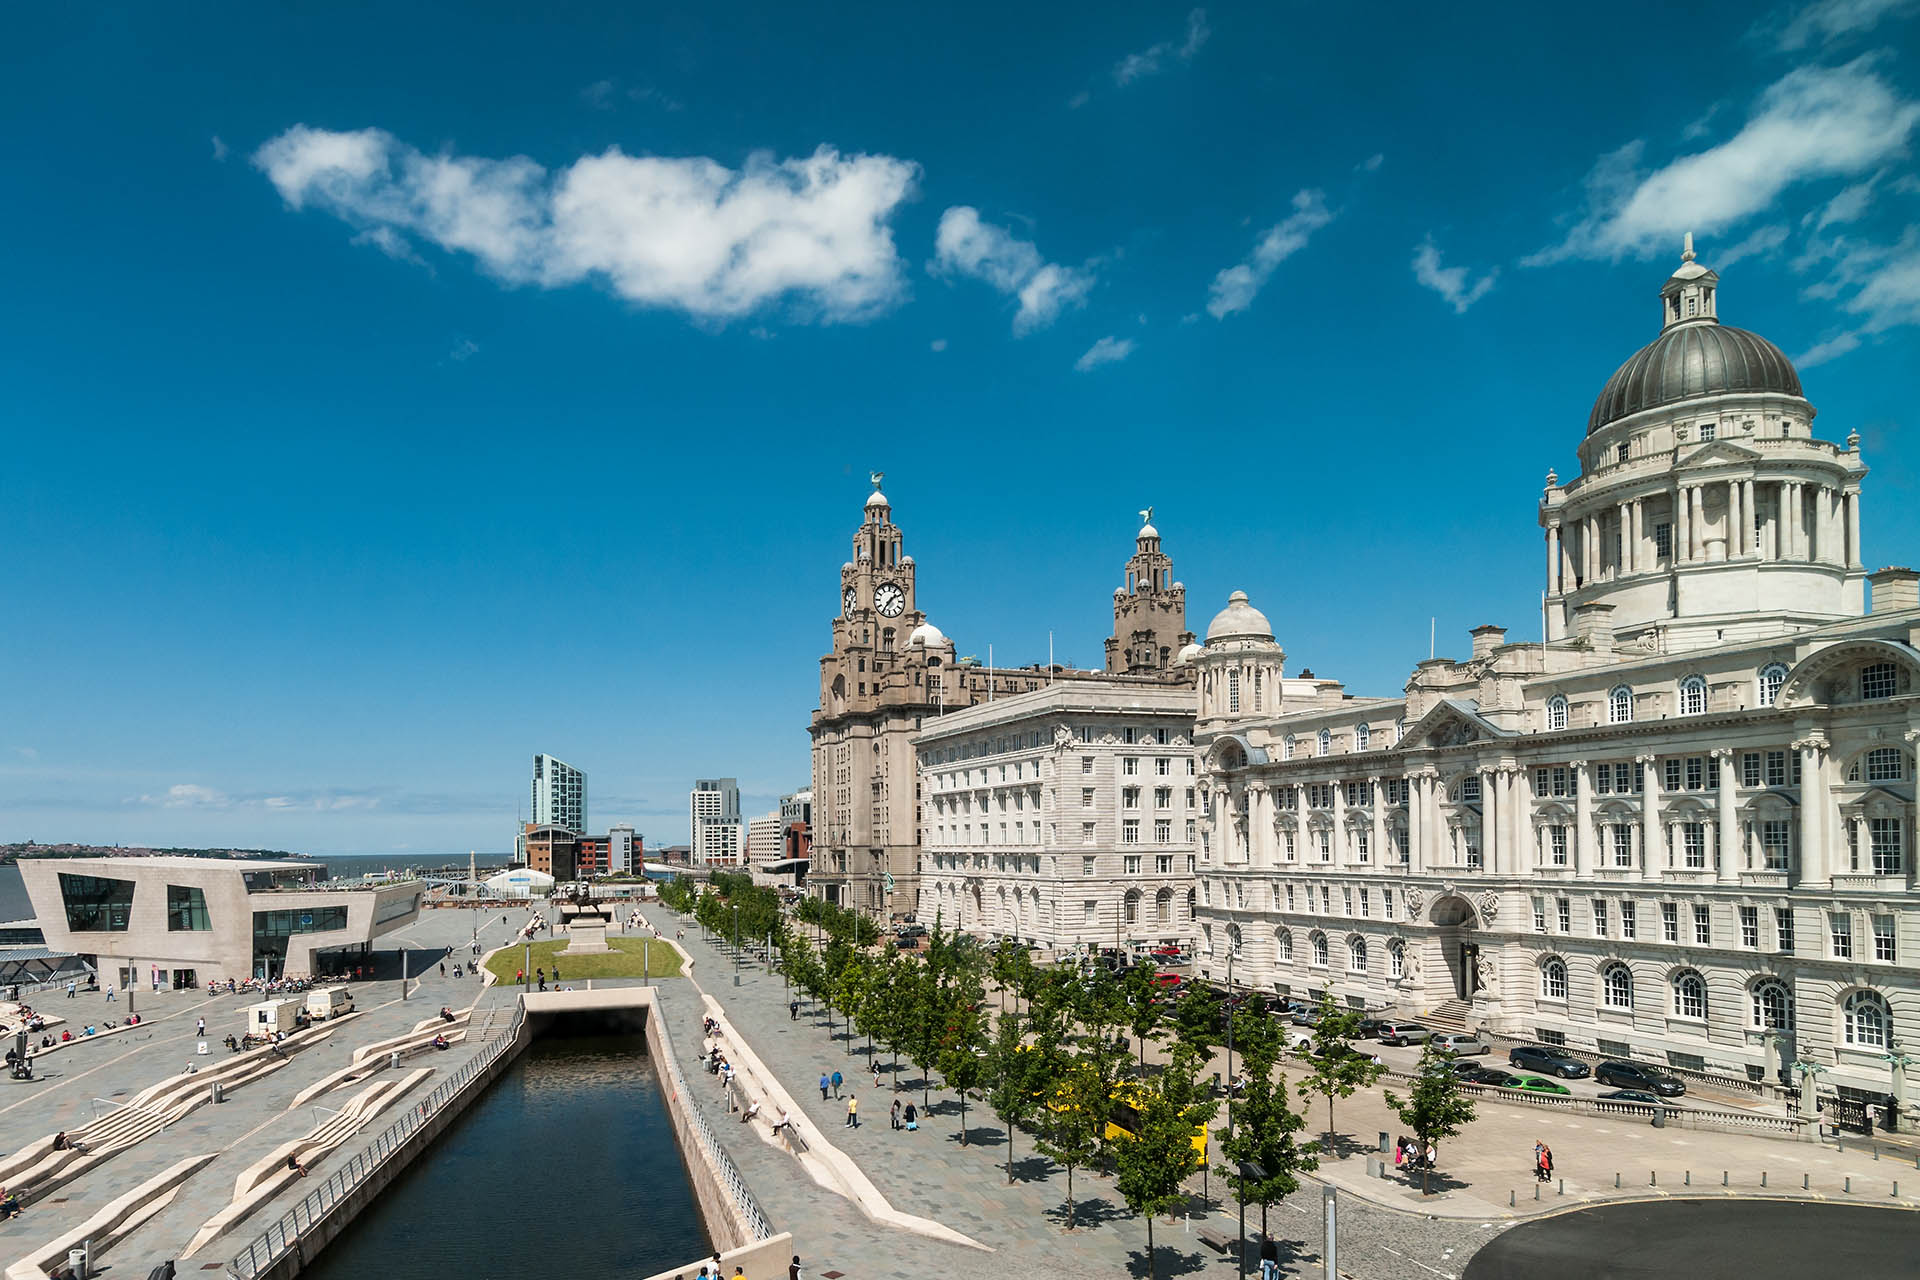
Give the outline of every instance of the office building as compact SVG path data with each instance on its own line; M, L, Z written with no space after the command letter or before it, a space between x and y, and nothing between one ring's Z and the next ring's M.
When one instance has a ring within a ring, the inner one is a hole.
M531 821L534 825L563 827L575 833L587 831L587 779L585 773L549 755L537 754L533 760Z
M744 860L745 832L741 818L737 780L733 778L699 779L690 793L690 815L692 862L695 866L737 866Z

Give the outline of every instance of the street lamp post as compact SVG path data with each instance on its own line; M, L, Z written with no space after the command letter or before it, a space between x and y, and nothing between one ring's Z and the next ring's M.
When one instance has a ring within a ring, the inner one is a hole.
M739 927L738 904L734 903L732 907L733 923L733 934L733 986L740 987L739 962Z
M1338 1274L1336 1254L1337 1244L1337 1207L1336 1188L1330 1184L1323 1186L1324 1224L1324 1280L1334 1280Z
M1240 1184L1238 1189L1239 1209L1239 1272L1242 1276L1247 1273L1245 1250L1245 1188L1248 1181L1263 1182L1267 1176L1263 1166L1254 1161L1244 1160L1238 1162ZM1262 1235L1264 1240L1266 1230L1265 1217L1265 1207L1263 1203Z

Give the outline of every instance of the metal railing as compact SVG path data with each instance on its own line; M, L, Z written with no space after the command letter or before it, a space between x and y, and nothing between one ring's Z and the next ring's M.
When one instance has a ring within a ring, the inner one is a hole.
M752 1241L765 1240L776 1234L733 1161L718 1142L677 1064L669 1059L666 1064L671 1077L670 1083L685 1101L685 1111L689 1118L695 1141L711 1163L745 1223Z
M242 1280L251 1280L295 1246L305 1233L328 1216L454 1098L479 1074L505 1054L515 1041L525 1015L521 1005L506 1031L486 1043L466 1064L440 1084L423 1102L411 1105L405 1115L381 1132L367 1149L359 1153L273 1223L227 1264L229 1274Z

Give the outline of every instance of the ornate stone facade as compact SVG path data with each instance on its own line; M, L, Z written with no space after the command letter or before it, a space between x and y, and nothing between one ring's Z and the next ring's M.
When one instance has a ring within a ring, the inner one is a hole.
M1643 351L1604 390L1581 450L1582 474L1562 488L1552 476L1540 510L1550 546L1547 642L1508 644L1500 627L1476 628L1469 658L1420 661L1400 697L1347 698L1334 686L1283 677L1280 645L1242 596L1222 612L1197 656L1202 793L1210 805L1197 852L1202 965L1218 977L1232 947L1237 976L1273 991L1459 1020L1512 1036L1770 1080L1797 1062L1858 1097L1905 1090L1899 1050L1920 1036L1920 902L1915 893L1915 743L1920 731L1920 576L1860 568L1858 437L1841 446L1810 438L1812 413L1786 360L1697 360L1670 377ZM1661 294L1668 334L1715 325L1717 278L1688 259Z

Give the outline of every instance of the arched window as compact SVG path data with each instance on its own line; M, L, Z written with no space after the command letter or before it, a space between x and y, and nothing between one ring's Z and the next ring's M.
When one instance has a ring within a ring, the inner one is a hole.
M1629 687L1622 685L1611 690L1608 697L1608 713L1609 723L1619 724L1632 722L1633 702L1632 691Z
M1228 671L1228 713L1233 714L1240 712L1240 671L1236 668Z
M1778 979L1765 979L1755 984L1751 990L1752 1000L1753 1025L1757 1030L1792 1031L1794 1027L1794 1001L1789 988Z
M1156 917L1158 922L1162 924L1171 923L1172 917L1173 891L1169 888L1162 887L1156 894Z
M1367 945L1364 939L1356 936L1348 939L1348 971L1356 973L1365 973L1367 969L1368 952Z
M1279 963L1291 964L1293 959L1293 943L1290 930L1282 928L1276 931L1276 958Z
M1124 915L1125 923L1130 925L1138 923L1140 899L1140 893L1137 889L1128 891L1124 898Z
M1544 1000L1566 1001L1568 992L1568 974L1565 962L1556 957L1549 957L1540 967L1540 994Z
M1884 1049L1887 1041L1888 1015L1886 1003L1878 993L1868 990L1859 990L1848 996L1843 1005L1843 1040L1846 1045L1874 1049Z
M1365 724L1356 725L1354 738L1356 751L1367 751L1370 747L1370 727Z
M1894 697L1898 688L1898 670L1892 662L1863 665L1859 673L1860 700L1876 700Z
M1388 970L1389 977L1396 980L1405 978L1405 953L1404 944L1398 940L1394 940L1387 945Z
M1707 689L1706 682L1703 677L1696 675L1684 678L1679 685L1679 710L1682 715L1702 715L1706 709Z
M1762 707L1771 707L1776 705L1779 692L1788 674L1788 667L1781 663L1772 663L1762 668L1758 676L1758 705Z
M1227 937L1230 954L1236 957L1242 956L1243 941L1241 928L1236 924L1229 924L1227 928Z
M1633 981L1631 973L1626 965L1616 962L1605 966L1601 973L1601 993L1603 1006L1610 1009L1631 1010L1633 1006Z
M1315 931L1310 937L1310 963L1317 967L1326 967L1328 963L1328 943L1324 934Z
M1296 746L1296 739L1295 735L1290 734L1285 736L1282 747L1283 759L1294 759Z
M1323 757L1330 754L1331 744L1331 731L1324 728L1319 731L1318 738L1318 754Z
M1674 975L1672 982L1674 1016L1694 1020L1705 1020L1707 1013L1707 997L1705 982L1695 970L1683 970Z
M1555 695L1547 701L1547 727L1549 731L1557 731L1566 729L1568 724L1568 701L1563 695Z
M1848 781L1887 782L1896 782L1905 780L1905 767L1904 753L1898 747L1878 747L1868 751L1863 760L1855 763L1848 775Z

